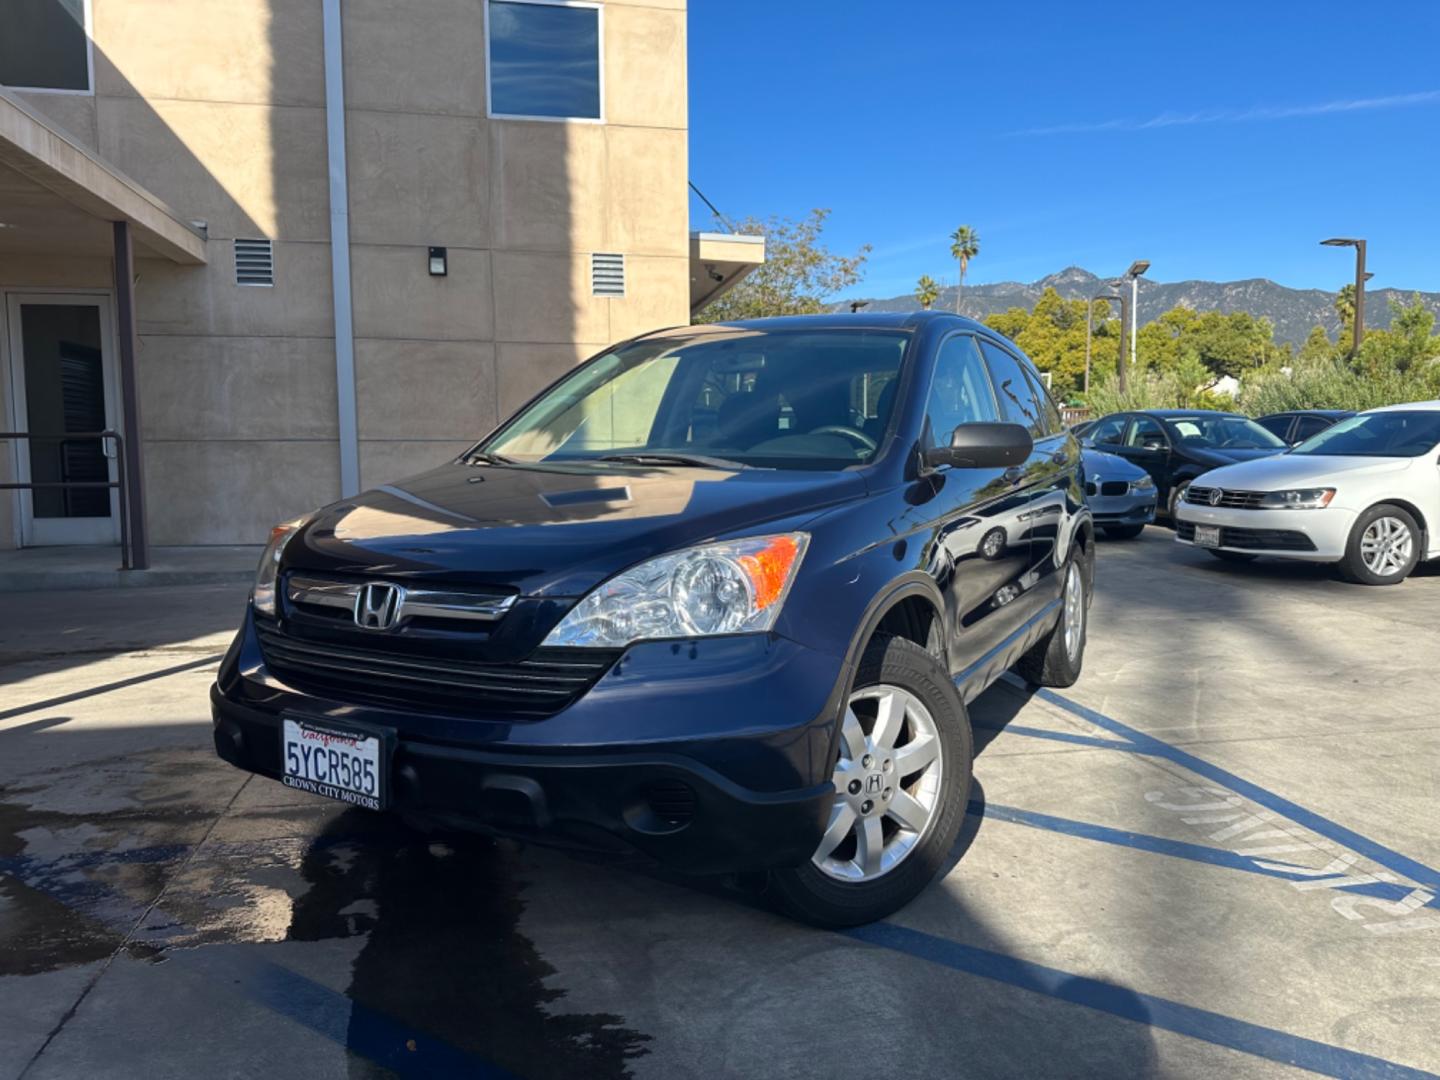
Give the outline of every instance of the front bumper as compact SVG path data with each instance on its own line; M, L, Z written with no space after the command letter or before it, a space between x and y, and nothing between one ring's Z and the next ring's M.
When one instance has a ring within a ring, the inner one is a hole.
M1154 523L1156 510L1156 495L1152 488L1150 492L1112 496L1088 496L1087 502L1091 510L1096 525L1140 525Z
M1190 544L1194 542L1181 535L1184 524L1218 526L1221 530L1221 549L1225 550L1317 562L1336 562L1344 557L1351 530L1357 515L1355 511L1335 506L1310 510L1256 510L1232 508L1214 508L1182 501L1177 506L1177 542ZM1297 543L1296 534L1307 541L1313 550L1297 550L1289 545Z
M335 700L286 685L266 668L249 616L211 691L216 753L239 768L279 780L281 773L280 719L284 713L395 730L390 789L392 808L444 824L595 851L646 856L687 872L710 873L798 865L810 857L828 820L833 794L829 768L830 743L843 689L843 662L774 635L637 644L585 694L567 708L544 719L439 715Z

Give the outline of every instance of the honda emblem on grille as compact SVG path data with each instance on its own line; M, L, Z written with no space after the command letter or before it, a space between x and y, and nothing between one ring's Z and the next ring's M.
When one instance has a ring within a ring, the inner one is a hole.
M1211 506L1219 506L1223 499L1224 495L1223 490L1217 487L1211 490L1208 500Z
M404 594L400 586L382 582L372 582L363 586L357 595L354 610L354 621L360 628L370 630L388 630L394 627L399 620Z

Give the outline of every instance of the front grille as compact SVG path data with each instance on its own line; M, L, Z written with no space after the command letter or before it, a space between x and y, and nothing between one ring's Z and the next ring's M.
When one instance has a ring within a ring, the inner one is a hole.
M622 650L541 648L523 660L507 663L487 663L458 659L394 653L296 637L271 624L257 621L256 630L267 667L280 679L300 690L312 692L341 701L372 702L421 710L434 709L468 715L549 716L561 710L583 695L617 660Z
M1094 482L1088 482L1086 486L1086 494L1092 497L1097 496L1107 497L1124 496L1129 492L1129 481L1119 480L1121 481L1102 481L1098 485Z
M1257 509L1266 493L1250 491L1234 491L1227 489L1221 489L1221 499L1213 505L1210 500L1215 489L1210 487L1199 487L1192 485L1186 491L1186 502L1202 505L1212 505L1223 508Z
M1231 527L1220 527L1220 546L1249 550L1280 550L1314 552L1316 548L1310 537L1302 532L1291 530L1259 529ZM1177 537L1182 540L1193 542L1195 533L1195 523L1181 520L1177 526Z

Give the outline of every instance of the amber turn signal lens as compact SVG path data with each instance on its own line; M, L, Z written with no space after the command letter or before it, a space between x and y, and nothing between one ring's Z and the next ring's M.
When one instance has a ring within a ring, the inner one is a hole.
M777 536L758 552L740 556L737 561L751 582L756 608L763 610L776 601L782 594L799 551L796 540L789 536Z

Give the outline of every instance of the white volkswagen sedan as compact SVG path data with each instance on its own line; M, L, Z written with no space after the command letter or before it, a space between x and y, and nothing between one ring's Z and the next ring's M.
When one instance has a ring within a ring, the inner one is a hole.
M1422 561L1440 555L1440 400L1374 409L1338 423L1283 454L1229 465L1207 472L1192 482L1177 509L1177 541L1207 549L1222 560L1247 561L1261 555L1339 564L1342 573L1353 581L1375 585L1399 583Z

